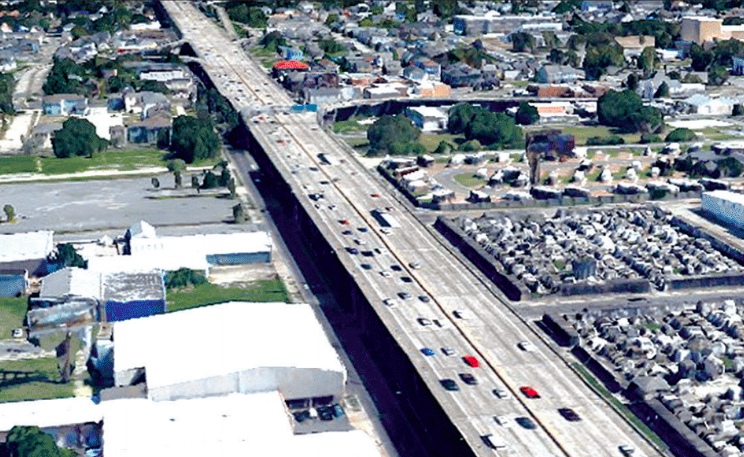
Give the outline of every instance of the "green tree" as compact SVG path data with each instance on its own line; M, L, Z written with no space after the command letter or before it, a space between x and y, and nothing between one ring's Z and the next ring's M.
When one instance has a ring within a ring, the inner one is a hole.
M691 58L691 67L696 71L705 71L713 61L715 57L714 53L711 51L707 51L698 45L693 43L690 48L689 54Z
M444 140L442 140L437 147L433 152L433 153L438 154L446 154L450 152L455 149L453 145L450 143Z
M167 169L174 174L174 185L175 189L180 189L182 186L182 173L186 168L186 162L182 159L171 159L166 162Z
M11 457L67 457L71 455L76 455L73 451L59 448L56 444L52 436L42 431L36 426L14 426L7 435L7 445L9 453Z
M653 71L656 58L655 48L651 47L645 47L641 53L638 59L638 66L643 72L644 77L648 77Z
M81 75L85 74L85 70L79 65L70 59L54 59L54 63L43 86L43 90L46 95L62 93L77 93L81 85L79 81L70 78L70 75Z
M535 41L531 34L524 32L511 33L511 37L513 48L512 47L513 52L524 52L528 51L532 52L535 47Z
M599 122L604 125L615 127L625 132L655 132L663 127L663 118L660 111L652 107L644 106L640 97L631 90L627 89L621 92L610 90L598 99L597 110Z
M6 221L9 222L13 222L15 218L15 211L13 206L9 204L5 204L7 205L4 205L3 210L6 216Z
M183 288L189 286L196 286L207 283L206 277L202 273L186 268L181 268L177 270L169 273L165 275L165 285L167 289L172 289Z
M521 128L517 126L513 118L503 113L492 113L486 110L484 110L475 114L473 118L468 124L465 130L465 135L468 140L478 140L481 144L488 145L493 148L501 148L505 147L514 148L522 147L524 144L524 136Z
M13 94L15 86L15 80L12 74L0 73L0 112L7 114L14 114L15 110L13 106Z
M698 75L691 73L689 73L683 77L681 81L683 83L696 83L700 84L704 82L702 80Z
M580 7L580 2L578 2L578 7L576 1L567 1L563 0L558 3L552 10L555 14L561 15L575 10Z
M245 24L253 28L265 28L267 24L267 17L259 7L255 6L249 7L249 4L238 1L229 1L225 6L228 16L234 21Z
M522 125L531 125L539 121L539 115L537 109L533 106L528 103L524 102L520 102L518 109L515 116L516 123Z
M449 115L447 128L450 134L460 134L464 133L466 127L476 113L484 109L481 107L477 107L466 103L459 104L451 108L448 113Z
M609 66L621 66L625 63L622 49L617 43L595 46L587 46L585 57L582 65L588 79L596 80L601 77Z
M200 187L198 176L194 175L192 175L191 178L191 187L197 189L197 191Z
M678 128L673 130L666 136L665 141L668 142L688 142L695 141L697 137L694 131L687 128Z
M203 189L211 189L219 186L218 177L210 170L205 173L203 179L201 187Z
M709 68L708 73L708 83L711 85L718 86L723 85L727 81L729 77L729 73L726 67L716 64L714 64Z
M52 142L53 150L56 157L61 158L67 158L73 156L79 156L92 157L94 152L99 152L105 150L108 144L108 141L99 137L96 133L95 126L86 119L78 118L70 118L63 122L63 128L55 132Z
M542 31L542 35L545 42L545 47L549 49L556 48L560 46L561 44L560 40L553 31Z
M333 24L338 21L339 18L338 14L334 13L330 13L326 18L326 19L324 23L325 25L330 27Z
M670 92L668 84L664 81L660 85L654 95L654 98L668 98L669 96L669 92Z
M56 253L53 259L54 263L60 264L62 268L69 267L74 267L87 268L87 262L76 250L72 244L66 243L64 244L58 244Z
M237 204L232 207L232 208L234 220L236 224L242 224L246 222L246 218L244 209L242 204Z
M192 163L196 160L201 160L213 158L216 156L219 150L220 140L214 129L211 118L197 118L189 116L179 116L174 119L173 123L171 143L171 148L176 158L180 158L187 163Z
M156 189L160 187L160 183L158 179L155 177L154 176L151 180L152 187Z
M396 142L406 144L415 141L419 138L421 131L415 126L411 120L404 116L394 116L384 115L377 119L370 127L367 132L367 138L370 144L370 149L373 154L385 151L390 152Z
M146 80L140 85L139 90L142 91L158 92L164 94L170 94L170 91L164 83L160 81Z
M287 44L286 40L279 31L273 31L264 35L259 43L264 46L264 48L270 51L276 52L280 46L286 46Z
M639 80L638 76L634 73L630 73L626 81L626 88L627 88L634 91L636 90L638 86Z

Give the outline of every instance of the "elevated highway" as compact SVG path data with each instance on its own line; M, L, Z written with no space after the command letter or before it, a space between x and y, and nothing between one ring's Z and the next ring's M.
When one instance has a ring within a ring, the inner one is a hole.
M337 268L327 274L354 281L348 292L348 306L362 317L359 324L374 329L379 322L390 336L379 341L396 345L417 374L409 391L402 385L403 395L434 399L473 455L552 456L620 456L619 445L634 445L637 455L653 455L657 452L575 374L524 322L463 263L380 184L374 176L319 126L314 113L266 112L266 107L289 107L293 101L217 27L187 2L163 2L167 13L201 58L204 69L217 88L242 114L251 138L252 151L273 169L271 178L294 199L299 229L321 237L332 253ZM370 211L385 207L400 224L400 228L382 228ZM418 419L427 433L448 432L439 424L430 424L423 412ZM559 407L574 409L583 420L571 423L558 413ZM507 447L493 450L482 438L490 434ZM528 398L519 391L522 386L530 386L540 393L540 398ZM471 368L461 359L466 354L480 359L480 367ZM340 161L336 166L322 162L318 154L330 154ZM527 418L536 425L530 430L513 422L515 418ZM452 378L460 390L447 391L440 382ZM474 374L477 385L465 384L460 374ZM433 452L440 455L465 455L450 448ZM494 396L495 389L506 391L508 399ZM436 355L425 356L421 348L431 348ZM522 342L530 342L535 350L523 350ZM419 378L426 392L417 392ZM452 349L453 355L445 355L443 348ZM367 349L385 351L382 346ZM503 418L501 426L493 417Z

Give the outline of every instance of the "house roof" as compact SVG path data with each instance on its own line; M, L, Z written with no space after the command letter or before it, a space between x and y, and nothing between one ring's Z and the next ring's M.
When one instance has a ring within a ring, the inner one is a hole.
M102 295L102 282L100 273L76 267L68 267L50 274L42 278L42 284L39 296L43 298L61 297L67 295L73 295L97 299L101 299Z
M58 103L62 101L75 101L86 100L86 97L84 95L76 94L71 94L56 94L43 97L43 103Z
M48 257L54 251L53 235L53 231L39 231L35 232L29 232L12 234L0 235L0 262L9 262L29 260L36 260Z
M144 367L147 374L147 384L150 389L265 367L291 367L345 372L344 368L309 305L302 304L229 302L223 304L136 319L114 323L115 352L114 367L115 372ZM189 363L184 363L181 354L188 354Z
M156 238L156 233L155 228L151 225L144 221L139 221L128 228L129 235L133 238Z
M278 70L286 69L292 69L301 70L308 69L309 65L306 63L298 61L286 60L276 62L273 66L273 69L280 69Z
M625 49L641 49L647 47L655 47L655 37L653 36L637 35L639 36L621 36L615 37L615 41L622 47Z
M158 271L136 273L128 272L114 272L103 275L103 299L106 301L112 301L124 303L132 301L143 300L165 300L165 290L162 272Z

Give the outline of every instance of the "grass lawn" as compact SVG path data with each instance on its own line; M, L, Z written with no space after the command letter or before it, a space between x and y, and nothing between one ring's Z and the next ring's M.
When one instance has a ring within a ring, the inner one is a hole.
M10 338L13 329L21 327L26 313L28 300L26 297L0 297L0 339Z
M425 146L428 152L433 152L439 145L441 141L446 141L450 143L456 147L458 144L458 140L464 141L464 135L456 135L445 133L436 134L434 133L422 133L418 140L418 141Z
M362 119L358 118L353 117L345 121L341 121L334 123L332 129L334 133L364 132L366 132L371 124L359 124L358 121Z
M613 135L617 135L624 139L626 144L634 144L640 142L640 134L616 134L612 128L600 125L594 126L579 126L569 126L560 128L561 132L565 134L571 134L575 136L576 144L578 146L585 146L588 138L595 137L607 137Z
M12 157L0 157L0 174L29 173L38 172L37 166L36 157L32 156L14 156Z
M91 158L80 157L58 158L54 157L42 158L42 173L47 174L74 173L84 171L91 169L108 169L135 170L143 167L164 166L163 158L167 151L160 150L108 150L102 153L97 153Z
M487 182L485 180L474 175L470 173L457 174L459 175L454 176L454 180L465 187L472 188L478 187L483 185Z
M0 372L6 371L20 371L33 373L26 381L21 378L15 380L7 379L4 385L0 383L0 402L9 402L29 400L61 398L73 396L74 384L72 380L66 384L59 384L58 363L56 357L35 359L0 362Z
M253 282L247 288L226 288L215 284L207 283L188 289L181 289L167 292L167 304L169 312L193 308L208 305L232 301L267 302L287 302L289 298L286 288L280 278L271 280L261 280Z

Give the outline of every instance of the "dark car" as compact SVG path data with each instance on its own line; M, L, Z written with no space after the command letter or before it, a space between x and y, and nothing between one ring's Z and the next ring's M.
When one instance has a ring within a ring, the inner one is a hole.
M526 429L533 430L536 428L536 427L533 421L527 417L516 417L515 420L519 425Z
M372 266L370 264L364 263L365 264L361 264L360 267L365 270L371 270Z
M345 230L341 233L344 235L349 236L347 235L352 235L353 233L353 232L349 230Z
M444 379L440 380L441 385L447 390L450 391L458 391L459 387L454 380L450 379Z
M421 295L417 298L419 298L419 300L425 303L429 303L430 302L430 298L428 296L424 295Z
M325 421L329 421L333 419L334 415L333 409L329 406L322 406L317 408L318 415L321 420Z
M311 418L310 412L306 410L295 412L292 414L297 422L302 422L307 419Z
M395 264L393 264L390 266L391 270L396 271L402 271L402 269L399 265Z
M332 412L335 417L340 417L344 415L344 411L343 407L339 404L334 404L332 407Z
M422 353L427 356L431 356L435 355L435 350L434 352L431 348L425 347L421 349L421 351Z
M460 373L459 375L460 377L463 381L464 382L469 385L477 385L478 383L477 379L471 374L467 373Z
M570 408L559 408L558 411L566 420L573 422L577 422L581 420L581 418L575 411Z
M405 300L409 300L411 299L411 295L407 292L399 292L398 295L401 299Z
M540 398L540 396L536 390L531 387L527 386L522 386L521 388L520 386L520 391L527 397L537 399L535 398Z
M359 253L358 249L351 247L347 247L346 250L351 254L355 255L359 254Z

